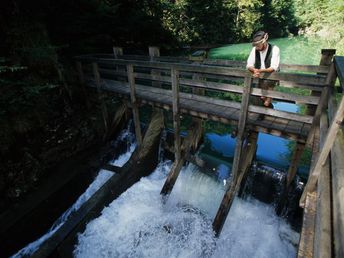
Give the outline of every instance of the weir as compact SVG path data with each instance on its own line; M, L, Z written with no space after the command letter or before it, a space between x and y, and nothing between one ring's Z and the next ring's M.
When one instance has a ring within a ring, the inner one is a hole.
M236 137L236 141L231 176L225 186L223 198L220 202L212 226L215 235L219 236L231 208L234 198L244 184L257 149L257 139L260 132L294 140L296 144L287 175L284 197L288 196L288 189L295 176L300 157L306 147L310 147L313 153L309 178L300 201L300 206L304 209L303 224L298 250L298 257L344 256L343 238L344 232L344 208L343 193L339 190L344 187L344 166L342 156L344 149L343 121L344 111L344 99L342 96L338 105L335 99L336 90L335 81L339 78L341 88L344 89L344 57L334 57L335 50L322 50L322 62L318 66L281 64L281 72L263 75L260 77L278 81L281 87L293 87L313 91L310 96L255 88L256 81L246 69L244 62L224 60L190 60L184 57L161 57L159 49L154 47L149 48L150 56L123 55L123 49L115 46L113 55L96 54L76 57L77 66L81 87L96 87L105 127L104 139L108 138L116 124L127 112L127 108L131 109L133 118L137 143L137 149L127 164L122 168L106 164L103 168L114 173L108 182L63 226L33 254L33 257L48 256L55 253L67 254L75 243L75 234L85 227L85 223L99 214L101 208L135 182L142 176L142 172L149 166L153 168L156 164L151 163L150 156L155 155L158 141L164 122L162 110L173 111L174 147L169 149L174 152L174 160L160 193L165 204L169 197L185 162L190 161L202 167L203 161L192 154L200 143L203 134L202 121L211 120L231 125L234 129L232 133ZM270 97L275 100L308 105L308 110L305 115L272 109L257 105L253 100L262 96ZM112 122L109 118L103 95L104 91L114 93L122 99L123 103ZM139 108L147 104L153 106L154 114L146 132L141 129ZM185 114L192 116L193 122L183 140L181 136L181 116ZM285 201L282 197L278 209L283 209ZM165 230L170 231L169 226L164 225Z
M264 90L253 87L257 81L245 70L243 62L224 60L200 60L196 63L186 58L168 57L160 57L160 50L151 46L148 56L123 55L123 49L115 46L113 55L105 55L101 54L82 56L76 58L82 84L115 93L125 99L129 98L128 105L132 107L138 143L141 137L138 109L141 105L148 104L154 107L173 111L173 122L175 133L174 151L175 160L161 193L168 196L171 191L183 164L189 155L190 145L197 145L198 137L193 137L193 143L189 143L194 131L189 131L187 139L182 146L180 138L180 114L188 114L198 119L218 121L236 127L236 144L231 179L227 185L225 193L213 223L214 232L219 236L232 202L253 159L256 148L257 133L262 132L294 140L296 145L286 180L286 196L290 184L294 179L300 157L306 147L311 148L313 153L309 178L299 203L304 210L304 219L298 253L298 257L320 256L325 253L339 255L343 254L343 244L344 222L343 197L339 190L344 181L343 166L338 164L342 159L333 160L344 150L342 124L344 113L344 98L342 97L337 107L334 96L336 92L335 81L339 78L341 89L344 88L343 76L344 66L344 57L334 56L335 50L322 50L322 58L319 66L281 64L281 72L261 75L261 78L276 80L282 87L292 87L311 90L312 94L308 96L269 90ZM252 104L251 99L266 95L276 100L308 105L308 110L305 115L271 109ZM213 97L209 93L215 91L239 96L241 103L231 100ZM328 174L339 179L330 186ZM329 172L328 162L330 150L332 167ZM284 200L281 200L279 209L283 209ZM332 209L331 201L339 205ZM94 67L92 76L90 66ZM330 213L324 211L330 208ZM325 114L328 107L328 116ZM334 221L330 221L333 215ZM328 119L328 129L326 123Z

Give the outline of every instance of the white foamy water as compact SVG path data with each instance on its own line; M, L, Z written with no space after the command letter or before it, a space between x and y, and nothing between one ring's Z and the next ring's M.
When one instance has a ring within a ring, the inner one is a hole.
M11 257L16 258L27 257L34 253L38 249L42 243L48 239L65 223L72 213L78 210L85 202L89 200L94 193L103 186L106 181L108 181L113 174L113 172L101 169L95 179L86 190L71 207L60 216L46 234L41 237L35 241L29 244ZM136 147L136 144L132 135L128 130L124 130L119 137L119 140L123 140L128 139L129 144L130 144L127 152L121 155L115 160L108 162L115 166L122 167L130 158Z
M293 231L285 221L275 215L273 207L254 200L243 201L237 197L234 201L221 235L217 240L214 236L211 224L222 199L224 191L221 183L197 171L193 165L182 170L170 197L165 205L161 201L160 191L170 168L171 163L161 163L150 177L143 178L114 201L102 211L102 215L89 223L85 231L78 238L78 244L73 254L78 257L208 257L295 257L299 234Z

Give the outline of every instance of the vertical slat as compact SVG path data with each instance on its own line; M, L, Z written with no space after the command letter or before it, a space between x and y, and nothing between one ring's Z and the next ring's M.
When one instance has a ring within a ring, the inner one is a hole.
M130 88L130 92L132 108L133 116L134 121L135 131L137 142L139 149L142 145L142 136L140 123L138 107L137 108L136 91L135 82L133 69L133 65L129 64L127 66L127 72L128 80Z
M180 133L180 125L179 104L179 73L180 72L173 68L171 70L172 91L172 95L173 101L172 99L173 107L173 118L174 134L174 138L175 158L175 162L178 163L180 159L181 155L181 149L180 142L181 144Z
M231 181L228 185L222 201L213 222L213 229L215 232L216 236L219 236L220 234L226 219L234 197L235 190L237 187L239 175L240 167L241 154L242 150L243 139L245 128L249 103L249 99L252 85L252 76L245 76L245 82L241 105L241 113L239 118L237 139L236 140L235 152L233 162L231 174Z
M93 64L92 62L93 70L93 71L97 88L98 96L99 99L101 103L101 105L103 120L106 133L108 129L108 114L106 105L101 91L101 84L99 71L98 64L94 62Z

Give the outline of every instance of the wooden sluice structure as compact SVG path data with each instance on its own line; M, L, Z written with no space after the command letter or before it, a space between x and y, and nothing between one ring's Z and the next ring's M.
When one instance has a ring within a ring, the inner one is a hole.
M344 112L344 98L342 97L337 106L335 99L336 88L335 84L336 78L340 79L341 88L344 88L344 57L334 57L335 50L323 50L321 63L317 65L281 65L281 72L262 75L262 78L279 81L281 87L293 87L312 91L311 95L304 95L272 90L262 90L253 86L257 82L245 68L244 62L220 60L206 60L194 62L186 58L168 57L160 57L158 48L149 48L150 56L123 55L122 48L114 48L114 55L90 55L77 57L77 65L82 85L96 87L101 101L103 91L110 91L122 97L132 109L138 145L142 145L142 136L139 117L139 106L147 104L173 112L175 161L160 194L167 198L191 149L195 147L201 133L201 120L211 120L232 125L237 129L236 143L230 182L226 185L226 191L213 223L214 232L219 236L234 198L237 193L255 155L257 144L257 134L261 132L294 140L296 145L288 173L287 187L294 178L301 155L306 147L310 147L313 153L310 175L299 205L304 208L304 218L298 254L299 257L325 257L329 256L344 257L344 191L344 158L344 138L342 124ZM265 96L281 101L306 105L308 109L305 115L272 109L253 104L252 99ZM180 138L180 118L181 114L188 114L195 118L193 125L184 141ZM106 107L104 103L102 107L105 126L107 119ZM240 101L231 100L227 95L236 96Z

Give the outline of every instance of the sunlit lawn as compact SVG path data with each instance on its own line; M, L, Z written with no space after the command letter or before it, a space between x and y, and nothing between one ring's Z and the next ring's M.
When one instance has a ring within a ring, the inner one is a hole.
M329 48L326 42L315 39L307 39L303 37L294 37L290 38L285 38L273 39L269 42L276 45L281 49L281 63L290 64L311 64L315 65L319 64L321 55L321 48ZM245 60L246 60L250 51L252 47L250 43L242 43L240 44L227 45L219 48L213 49L210 52L210 58L217 59Z

